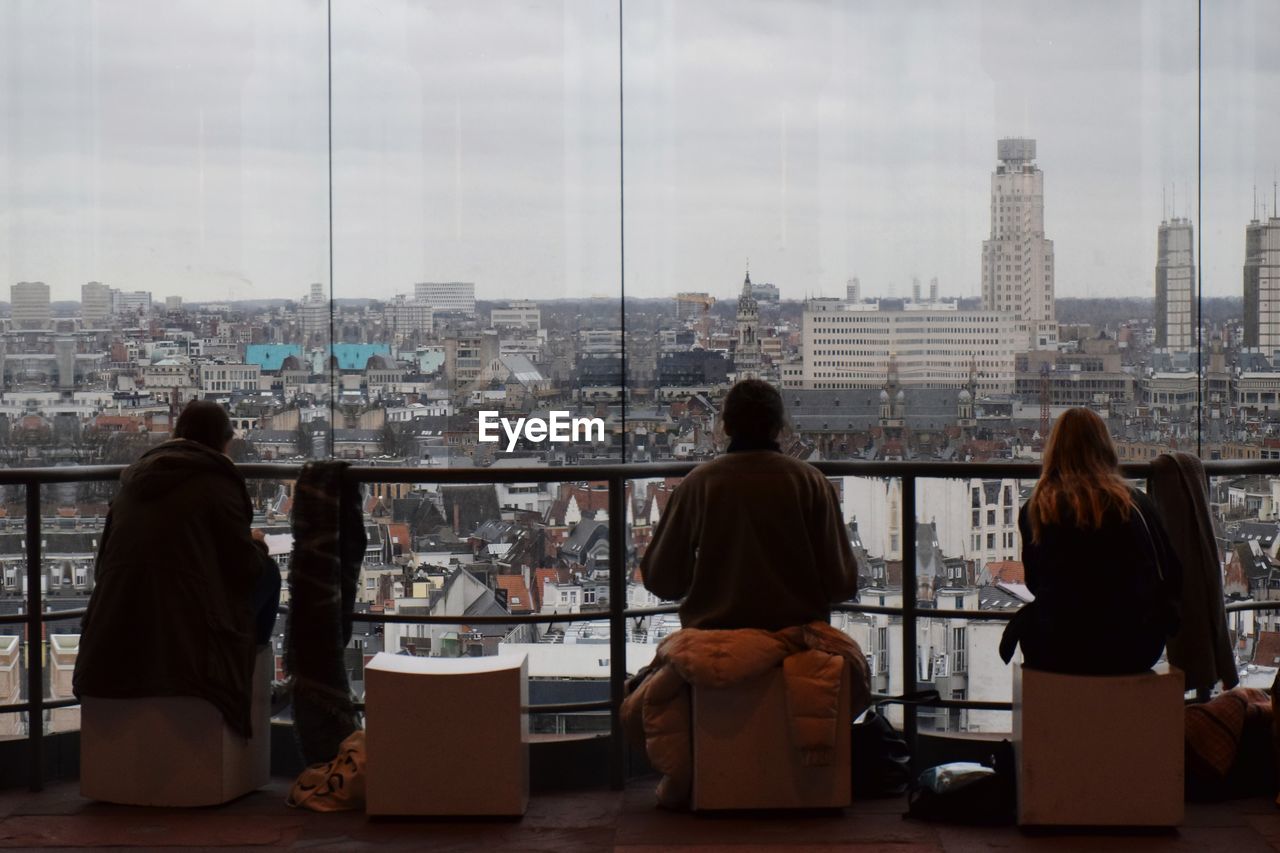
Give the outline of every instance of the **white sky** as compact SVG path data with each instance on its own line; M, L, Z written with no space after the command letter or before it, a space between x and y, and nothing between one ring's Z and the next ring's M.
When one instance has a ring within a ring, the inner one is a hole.
M1046 185L1046 226L1056 246L1058 295L1150 295L1163 187L1177 185L1178 210L1195 216L1197 6L1189 0L1102 2L887 2L748 0L624 0L626 274L628 294L656 297L690 289L732 295L749 257L754 280L778 283L786 297L842 294L847 277L858 274L867 294L909 293L911 277L939 277L944 294L977 295L996 137L1036 137ZM195 299L297 296L329 274L325 5L317 0L11 0L0 7L0 285L44 279L57 299L75 299L87 280ZM425 280L474 280L481 298L617 295L619 283L619 19L613 0L430 0L333 0L333 259L337 296L387 296ZM1203 233L1206 295L1238 295L1254 183L1268 203L1280 153L1280 2L1216 0L1204 8Z

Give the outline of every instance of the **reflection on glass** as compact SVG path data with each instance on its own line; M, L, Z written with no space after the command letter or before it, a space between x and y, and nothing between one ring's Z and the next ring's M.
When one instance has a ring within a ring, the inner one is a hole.
M479 7L451 2L356 2L333 6L334 348L353 357L337 365L335 455L377 465L441 468L537 468L624 460L621 291L620 287L617 8L608 4L510 3ZM605 484L575 481L568 471L552 483L372 485L366 489L371 548L359 580L358 609L391 615L459 616L457 624L357 623L352 659L379 651L449 657L519 651L528 654L531 704L607 700L610 659L607 622L580 621L537 625L467 624L464 615L605 614L609 605L607 537L610 523ZM535 732L607 731L608 713L534 717ZM579 431L574 418L593 421ZM563 419L568 441L556 433Z
M63 4L29 4L8 13L0 92L0 186L8 310L0 329L0 461L7 467L129 462L167 436L180 405L198 396L223 401L234 418L237 462L334 458L435 470L708 459L716 452L718 402L734 379L759 375L781 386L793 425L783 449L809 460L1037 460L1056 414L1085 405L1106 416L1124 462L1179 448L1208 458L1280 459L1280 274L1273 97L1280 73L1266 35L1280 29L1280 9L1260 0L1199 9L1191 0L1078 7L1047 3L797 5L751 0L626 5L535 3L350 2L324 6L304 0L188 8L142 0L106 15ZM417 612L466 589L512 615L601 606L602 571L627 571L630 606L654 605L631 573L675 481L633 480L626 519L608 519L606 493L567 474L548 484L367 487L360 606ZM1012 607L997 589L1018 578L1017 514L1027 483L978 478L920 484L917 512L918 598L942 609ZM551 645L538 677L591 680L608 671L606 627L586 622L508 632L358 627L350 671L374 650L486 655L506 642ZM79 483L42 488L42 595L53 610L84 606L113 483ZM1275 515L1269 480L1243 478L1215 486L1214 510L1226 529L1226 594L1238 600L1269 598L1274 551L1263 534ZM901 604L900 484L842 477L842 500L865 570L865 603ZM999 698L980 687L992 622L925 620L918 629L918 677L959 698ZM23 489L0 486L0 608L15 614L26 596ZM901 684L901 628L892 617L836 616L874 658L877 691ZM255 517L287 574L292 481L252 481ZM1243 664L1264 666L1270 617L1232 616ZM675 618L629 620L628 671L646 661ZM599 565L609 523L627 524L633 540L626 567ZM541 431L557 412L601 423L582 437L560 442ZM929 726L982 729L997 719L970 712L937 716Z
M1280 117L1272 107L1280 66L1265 36L1280 25L1280 9L1271 3L1247 1L1220 7L1206 5L1203 19L1201 225L1200 237L1205 312L1203 352L1205 393L1205 458L1280 459L1276 435L1280 414L1277 393L1280 304L1280 209L1278 205L1275 139L1280 130ZM1228 606L1270 601L1276 598L1276 478L1253 475L1217 478L1211 482L1210 507L1216 521L1223 564L1223 586ZM1276 613L1245 610L1227 614L1243 685L1270 688L1280 661L1276 649Z
M6 200L0 219L5 245L0 260L8 311L0 332L0 463L7 467L126 464L168 437L177 413L191 398L213 398L228 407L238 436L232 456L244 459L330 455L330 445L299 412L328 402L328 364L317 355L328 341L327 300L292 301L313 282L328 292L326 36L324 6L301 0L266 5L237 0L212 6L183 6L160 0L142 0L105 12L81 4L25 4L6 9L3 30L7 60L0 70L0 192ZM42 485L40 590L45 611L77 610L87 604L114 481ZM0 487L0 613L17 614L26 608L26 497L22 487ZM46 697L69 699L80 628L76 619L47 622L37 653L44 664ZM77 728L79 709L46 710L43 723L49 732ZM271 524L274 493L254 491L260 524ZM271 346L293 346L297 357L275 365L262 352ZM23 625L0 626L0 642L26 633ZM27 658L10 674L24 681Z
M1196 4L1127 4L1089 14L1049 4L795 6L709 2L632 6L624 10L627 273L634 385L659 402L704 395L714 401L735 378L761 374L782 386L795 428L793 451L823 459L1036 459L1052 418L1066 406L1088 405L1105 414L1126 458L1142 458L1153 445L1196 447L1194 253L1189 245L1195 181ZM1154 319L1152 297L1162 292L1164 327ZM1078 52L1083 43L1100 59L1090 62Z
M335 347L353 356L339 364L340 457L425 466L545 465L622 460L621 304L619 275L617 93L617 10L607 4L504 3L497 9L450 2L358 2L334 5L333 186L334 195ZM600 417L601 427L566 440L537 431L558 411L569 417ZM374 440L367 446L346 445L343 438L365 433Z

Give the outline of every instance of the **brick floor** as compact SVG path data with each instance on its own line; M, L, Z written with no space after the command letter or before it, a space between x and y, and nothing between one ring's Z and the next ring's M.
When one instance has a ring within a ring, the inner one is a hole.
M361 850L388 849L421 850L621 851L628 852L732 849L738 853L781 849L791 851L990 851L994 850L1111 851L1179 850L1243 852L1280 849L1280 813L1268 799L1257 799L1217 805L1188 805L1186 824L1180 831L1153 835L1097 834L1027 835L1013 828L976 828L926 825L901 819L902 801L866 801L840 814L690 815L659 810L653 807L652 780L635 781L625 792L595 790L534 796L527 815L519 820L369 820L361 813L317 814L289 810L284 804L287 780L275 780L268 788L221 808L168 810L133 808L94 803L80 798L76 783L58 783L38 795L23 791L0 792L0 847L15 849L139 848Z

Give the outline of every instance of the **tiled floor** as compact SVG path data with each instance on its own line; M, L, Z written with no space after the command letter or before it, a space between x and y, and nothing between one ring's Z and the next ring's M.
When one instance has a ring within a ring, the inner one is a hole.
M1179 832L1152 836L1098 835L1029 836L1013 828L946 827L903 821L901 801L862 802L842 815L780 816L697 816L654 809L650 781L635 782L626 792L592 791L535 796L524 819L488 821L460 820L368 820L360 813L317 814L292 811L283 804L287 783L277 779L269 788L222 808L161 811L94 804L79 797L76 784L58 784L41 793L0 792L0 846L19 849L118 848L198 848L237 849L274 848L347 851L381 849L424 850L620 851L624 852L729 849L742 852L770 850L927 851L1049 850L1060 851L1192 850L1242 852L1280 850L1280 813L1269 800L1258 799L1213 806L1189 805L1186 824Z

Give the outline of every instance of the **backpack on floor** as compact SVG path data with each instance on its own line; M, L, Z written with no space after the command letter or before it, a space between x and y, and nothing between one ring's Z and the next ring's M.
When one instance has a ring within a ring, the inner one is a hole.
M853 724L851 740L851 779L853 796L858 799L895 797L904 794L912 782L910 749L903 735L895 729L883 712L882 706L889 703L914 704L927 704L939 698L937 690L923 690L910 694L881 700L865 712L861 719Z

